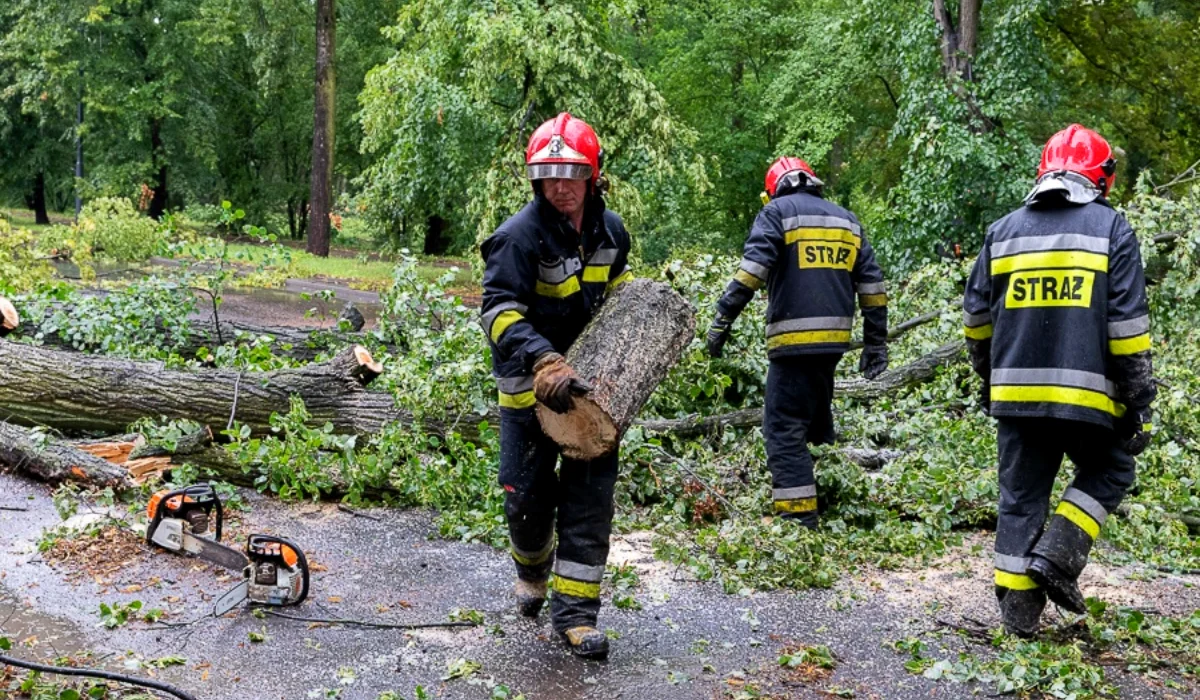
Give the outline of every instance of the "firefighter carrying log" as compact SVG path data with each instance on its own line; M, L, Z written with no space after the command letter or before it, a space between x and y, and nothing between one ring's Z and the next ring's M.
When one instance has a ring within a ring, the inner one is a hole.
M1095 132L1076 124L1054 135L1045 146L1036 183L1023 206L993 224L970 276L964 300L964 326L973 367L984 380L983 408L998 421L1000 498L994 564L995 588L1004 625L1012 634L1035 635L1047 598L1075 614L1087 612L1077 582L1107 516L1115 510L1135 478L1134 457L1145 449L1152 433L1150 406L1156 394L1151 361L1148 307L1138 241L1128 222L1106 202L1116 168L1110 145ZM1046 526L1052 488L1065 454L1075 465L1075 476Z
M814 462L806 445L833 443L834 429L831 405L836 365L849 348L856 293L864 316L864 347L858 368L870 380L887 370L887 299L881 270L854 214L822 198L822 182L802 159L783 156L766 173L764 205L749 233L740 267L717 304L714 320L707 336L707 350L714 357L720 357L734 322L759 288L768 287L767 344L769 363L763 428L773 485L774 511L813 529L818 523Z
M560 448L542 432L535 414L535 401L560 414L572 408L573 397L591 390L563 359L567 351L613 289L632 278L627 263L631 240L619 216L606 210L603 197L602 152L596 134L589 125L564 112L533 131L526 152L526 169L533 188L533 200L496 230L480 247L485 264L481 323L490 343L494 374L499 390L501 446L499 480L506 493L505 509L517 575L515 590L520 613L535 618L546 600L548 577L552 585L551 620L574 654L587 658L606 658L609 640L596 628L601 584L608 554L618 466L617 453L587 462L565 459L556 474Z

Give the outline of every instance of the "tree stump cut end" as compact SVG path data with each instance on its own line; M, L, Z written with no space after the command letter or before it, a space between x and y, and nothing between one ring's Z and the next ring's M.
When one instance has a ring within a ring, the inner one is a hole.
M20 323L20 317L15 307L9 299L0 296L0 337L4 337L19 327Z
M536 408L538 418L544 433L558 444L564 456L571 459L588 461L610 454L617 447L619 440L619 429L602 407L588 397L575 396L573 407L565 413L559 414L539 403Z

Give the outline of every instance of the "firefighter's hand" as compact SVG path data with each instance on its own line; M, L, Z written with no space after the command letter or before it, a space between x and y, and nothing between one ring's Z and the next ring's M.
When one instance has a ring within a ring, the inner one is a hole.
M1117 426L1118 436L1122 441L1121 447L1124 451L1133 456L1140 455L1147 447L1151 439L1152 427L1152 415L1148 406L1140 409L1129 409L1119 421Z
M706 348L709 355L714 358L720 358L723 353L723 347L728 340L731 333L732 319L718 311L715 316L706 337Z
M860 359L859 366L859 370L867 380L873 380L888 369L888 350L886 345L881 344L879 345L868 345L864 347Z
M565 413L573 407L573 395L582 395L592 390L591 386L578 376L561 355L556 353L548 353L537 360L534 366L534 392L537 400L556 413Z

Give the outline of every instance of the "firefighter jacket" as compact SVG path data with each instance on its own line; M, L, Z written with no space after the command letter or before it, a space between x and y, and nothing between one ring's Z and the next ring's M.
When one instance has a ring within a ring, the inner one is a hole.
M494 375L498 383L500 407L527 408L534 406L532 367L539 356L552 351L564 355L613 289L633 277L628 267L630 238L619 216L605 209L602 197L590 197L585 213L582 236L574 232L568 221L541 194L508 220L480 245L485 264L481 323L491 346Z
M887 335L887 299L881 270L854 214L821 198L817 190L807 187L772 199L759 213L748 237L740 267L718 302L718 312L733 322L756 292L765 285L768 289L767 338L768 358L809 354L842 354L849 349L856 293L864 316L864 344L883 345Z
M1109 427L1129 409L1147 408L1155 396L1150 357L1150 325L1143 270L1137 238L1125 218L1101 199L1080 206L1063 202L1022 207L991 225L968 282L964 298L964 326L975 369L989 384L992 417L1051 417L1090 422Z

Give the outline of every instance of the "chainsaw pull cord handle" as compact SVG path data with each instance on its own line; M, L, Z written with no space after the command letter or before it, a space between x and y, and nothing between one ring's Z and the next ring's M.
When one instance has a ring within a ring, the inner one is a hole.
M298 598L290 604L297 605L305 600L309 592L310 578L310 571L306 556L300 548L288 539L272 535L256 534L248 537L246 553L252 565L258 562L278 558L281 563L290 568L298 568L302 576L302 587ZM284 559L282 552L282 546L287 546L295 553L297 560L295 567L288 564ZM268 544L276 544L281 547L277 555L264 551Z

